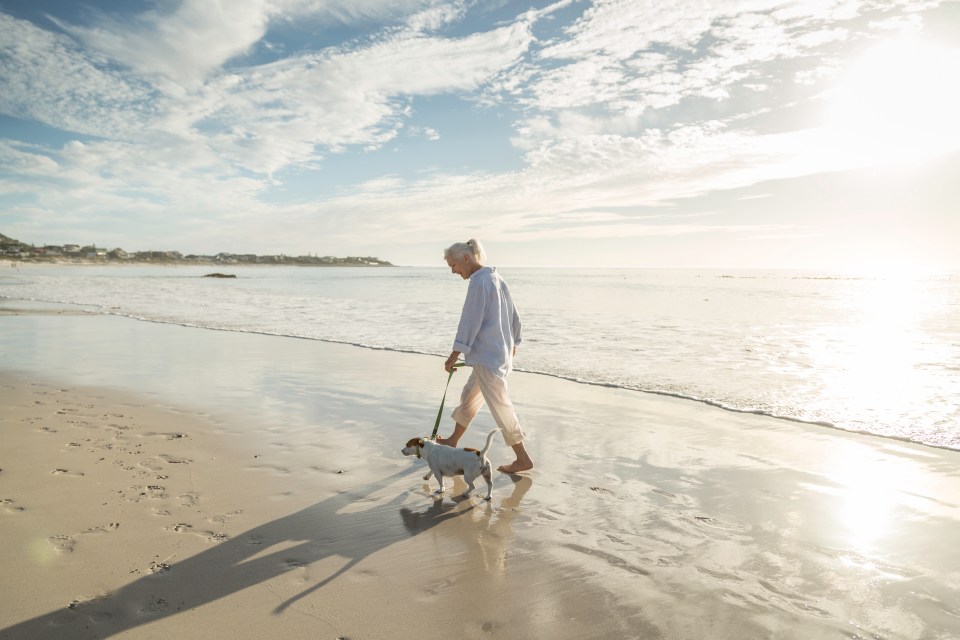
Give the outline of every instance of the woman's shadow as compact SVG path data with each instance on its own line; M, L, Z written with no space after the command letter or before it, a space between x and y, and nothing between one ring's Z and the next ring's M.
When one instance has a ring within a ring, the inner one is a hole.
M301 598L322 588L365 558L391 545L472 510L450 501L435 501L426 509L417 512L403 506L397 519L398 508L411 492L406 491L362 511L355 510L357 500L364 500L401 477L421 470L412 467L369 484L349 490L300 511L257 527L173 565L166 571L145 576L101 598L45 614L0 630L0 638L14 640L33 638L73 640L106 638L123 631L195 608L272 579L287 572L333 556L347 559L346 564L314 586L281 604L274 612L279 613ZM262 552L279 543L282 548L269 554Z

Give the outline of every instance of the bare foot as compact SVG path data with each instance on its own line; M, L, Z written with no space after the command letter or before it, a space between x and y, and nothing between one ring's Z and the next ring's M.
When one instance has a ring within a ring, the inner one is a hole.
M435 441L439 444L453 447L457 447L459 441L466 431L467 427L466 427L456 422L453 433L447 438L438 437Z
M501 465L497 470L503 473L514 474L531 470L534 466L532 460L526 450L522 441L511 446L516 456L515 461L508 465Z
M532 460L526 459L528 460L517 460L508 465L500 465L497 470L504 473L513 474L531 470L533 466Z

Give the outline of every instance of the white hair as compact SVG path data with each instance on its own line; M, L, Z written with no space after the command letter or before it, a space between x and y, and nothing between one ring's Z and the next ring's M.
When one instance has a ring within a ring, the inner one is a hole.
M471 239L466 242L455 243L449 247L444 252L444 258L455 259L468 255L472 255L476 259L478 263L483 264L486 259L486 254L482 246L478 240Z

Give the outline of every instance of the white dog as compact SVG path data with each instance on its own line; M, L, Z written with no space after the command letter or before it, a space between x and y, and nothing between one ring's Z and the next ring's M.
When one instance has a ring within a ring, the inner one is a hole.
M428 481L432 474L438 480L440 487L435 494L444 494L444 476L462 475L469 488L462 494L465 498L475 489L474 480L482 475L489 487L485 499L490 501L492 494L492 481L491 464L486 456L494 436L499 430L492 430L488 436L484 447L481 451L471 448L459 449L444 445L422 438L412 438L401 451L405 456L415 455L426 460L431 470L422 478Z

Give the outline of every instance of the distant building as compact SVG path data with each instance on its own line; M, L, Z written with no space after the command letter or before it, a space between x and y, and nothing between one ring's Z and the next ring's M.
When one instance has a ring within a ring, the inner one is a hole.
M183 259L183 255L178 251L148 251L144 252L137 252L135 255L136 259L140 260L155 261L178 261Z
M238 264L266 264L316 266L393 266L389 262L373 257L350 257L342 258L313 254L294 256L220 253L214 256L208 255L199 256L191 254L185 257L178 251L148 251L129 253L118 247L112 250L100 249L92 244L83 246L75 244L35 246L24 243L0 233L0 255L13 259L55 262L63 262L62 257L69 258L70 262L92 261L97 262L105 261L207 263Z

